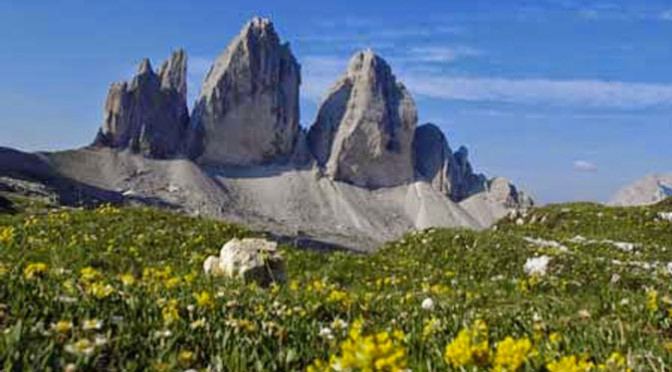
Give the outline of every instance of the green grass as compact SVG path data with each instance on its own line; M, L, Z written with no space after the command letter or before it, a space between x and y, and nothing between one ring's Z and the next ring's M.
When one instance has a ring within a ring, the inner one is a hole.
M468 371L450 366L443 357L446 348L462 330L482 319L488 326L489 351L495 355L497 342L509 337L530 339L535 348L519 371L545 371L549 363L571 354L599 365L616 352L624 356L633 371L661 371L672 365L670 315L665 296L672 294L672 280L665 267L672 259L672 223L656 219L658 212L672 211L672 203L668 202L641 208L609 208L591 204L566 204L534 209L525 217L523 226L505 219L493 230L479 232L457 229L434 229L413 233L371 255L311 252L283 247L288 269L288 284L264 289L232 280L208 278L202 274L202 262L230 239L254 234L235 225L148 209L49 210L44 206L18 202L20 214L0 216L0 368L6 371L35 370L62 370L69 365L80 370L215 370L230 371L305 370L315 359L326 360L339 354L348 331L331 327L335 318L350 324L362 318L365 333L403 331L404 337L394 342L405 350L408 368L414 371ZM551 257L547 275L530 277L522 270L528 257L545 254ZM525 237L558 241L568 248L567 252L526 242ZM106 341L82 354L71 349L75 342L96 339ZM48 272L28 280L24 271L29 264L46 263ZM636 251L627 253L602 240L636 243ZM51 327L61 321L72 322L72 328L62 333ZM101 320L99 329L83 330L84 320ZM177 319L167 323L171 300L176 300ZM102 276L85 278L80 270L94 267ZM195 294L210 293L213 300L198 304ZM433 310L423 310L421 303L428 297L435 301ZM318 334L323 327L332 328L333 340ZM130 274L136 282L125 286L119 275ZM579 234L592 242L577 243L568 241Z

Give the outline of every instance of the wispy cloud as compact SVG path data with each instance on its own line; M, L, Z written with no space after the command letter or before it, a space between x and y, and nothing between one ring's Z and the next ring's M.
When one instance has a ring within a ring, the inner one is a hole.
M444 63L453 62L459 59L477 56L482 54L480 50L470 47L460 46L456 47L438 46L423 46L419 47L414 47L410 49L407 57L415 62L439 62Z
M578 160L574 161L573 166L574 170L580 172L595 172L599 169L598 168L595 164L586 160Z
M302 65L302 79L301 94L304 98L312 101L318 103L323 99L328 90L345 71L347 67L348 60L344 58L340 58L327 56L313 56L305 58L301 61Z
M559 106L573 106L595 108L635 109L659 106L672 106L672 85L660 84L634 83L593 80L563 80L529 79L477 78L434 76L408 75L404 79L409 89L417 94L440 99L471 101L483 101L528 104L541 104Z
M660 13L660 19L666 21L672 21L672 9L668 10L667 10Z
M210 68L213 64L214 60L210 58L195 56L191 56L188 61L187 81L188 103L190 106L196 99L200 92L200 88Z

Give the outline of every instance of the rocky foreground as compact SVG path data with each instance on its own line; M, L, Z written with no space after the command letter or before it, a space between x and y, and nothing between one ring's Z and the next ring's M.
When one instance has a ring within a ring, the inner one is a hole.
M107 99L103 124L91 147L54 153L27 154L5 148L0 151L0 175L9 179L7 189L18 180L38 184L27 188L43 188L65 205L93 202L138 202L231 220L306 242L319 241L367 251L410 230L439 226L459 226L483 229L505 215L531 206L532 200L503 178L490 179L473 171L465 146L454 152L441 130L433 124L417 125L417 108L407 88L395 78L389 63L369 49L354 54L345 73L328 92L310 129L299 127L300 66L287 43L283 43L268 19L255 18L243 28L210 68L192 112L188 112L186 101L187 52L177 51L155 72L148 60L143 60L131 82L112 83Z

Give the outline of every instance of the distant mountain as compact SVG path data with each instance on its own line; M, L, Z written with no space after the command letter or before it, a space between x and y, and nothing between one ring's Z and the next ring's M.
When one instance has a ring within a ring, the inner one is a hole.
M163 205L192 213L224 218L286 235L304 237L367 250L410 230L439 226L487 227L512 210L530 207L533 201L503 178L490 179L474 172L465 146L453 152L441 130L433 124L417 125L417 111L413 98L384 59L369 49L354 54L342 78L333 85L320 107L313 125L307 130L299 126L300 65L268 19L256 18L247 23L210 69L191 115L186 108L186 51L176 51L156 73L145 59L132 81L112 84L107 100L103 125L91 147L54 153L28 154L9 150L0 152L0 174L22 177L52 189L64 201L126 200Z
M654 204L668 198L672 197L672 174L662 175L652 174L640 179L618 191L609 204L617 206L624 206L647 205Z

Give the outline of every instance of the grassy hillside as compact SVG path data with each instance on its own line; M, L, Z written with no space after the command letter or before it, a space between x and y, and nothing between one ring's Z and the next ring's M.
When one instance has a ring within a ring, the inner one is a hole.
M411 234L374 254L322 253L287 249L288 284L264 289L242 283L204 277L201 267L204 259L231 238L251 235L250 231L224 223L186 217L149 209L46 210L43 206L17 203L24 211L14 215L0 214L0 369L9 370L207 370L217 371L328 370L329 364L342 370L493 371L664 371L672 364L671 293L672 223L658 217L658 213L672 211L672 202L645 208L608 208L590 204L557 205L533 210L527 216L504 220L493 230L479 233L460 229L435 229ZM524 272L527 259L543 256L548 260L547 268L537 263L535 275Z

